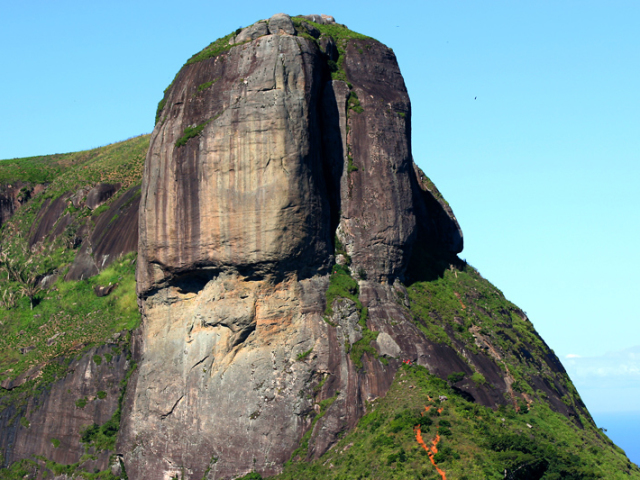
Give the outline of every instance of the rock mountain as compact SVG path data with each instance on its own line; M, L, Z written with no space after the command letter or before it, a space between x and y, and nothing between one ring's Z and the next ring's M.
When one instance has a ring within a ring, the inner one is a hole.
M558 359L537 334L526 315L456 255L463 249L463 234L449 205L411 157L411 103L394 53L378 41L351 31L327 15L291 16L278 14L219 39L188 60L165 91L149 141L140 188L132 181L123 195L115 195L121 184L102 183L73 194L69 191L43 203L35 220L41 231L31 250L43 249L79 221L68 248L79 250L59 287L95 275L132 248L126 241L137 237L136 295L142 321L130 334L83 341L93 349L82 352L27 404L17 387L42 377L43 366L2 382L9 399L0 414L5 465L42 479L47 471L57 478L97 478L89 475L140 480L256 478L277 475L292 478L444 478L493 478L602 478L601 472L614 470L637 478L638 471L597 429ZM3 224L21 208L14 184L0 200ZM95 285L95 295L115 300L125 293L110 282L108 286ZM108 212L96 221L83 220L87 216L115 194ZM577 445L595 445L586 460L575 453ZM59 210L46 225L40 218L57 201ZM432 448L421 440L435 420ZM552 431L569 432L559 444ZM600 447L608 456L594 467ZM73 389L80 401L65 400ZM74 421L55 423L54 414Z
M337 46L336 40L301 20L298 29L287 15L280 14L246 29L227 41L233 47L217 55L196 57L181 70L165 94L165 104L151 139L142 185L137 280L142 316L140 359L129 404L123 443L128 473L135 478L161 478L181 474L181 466L189 466L189 478L201 478L214 457L216 474L222 478L254 468L264 474L278 473L310 425L314 402L340 394L314 430L309 455L319 457L335 442L339 433L356 425L368 401L385 394L402 359L411 359L445 375L456 367L434 349L419 332L398 300L412 251L419 248L461 252L463 236L451 211L426 185L411 156L411 105L394 53L376 40L362 38ZM359 299L367 313L366 326L361 327L355 301L335 299L333 315L325 315L329 272L339 249L339 259L358 281ZM363 354L364 367L359 369L344 348L363 339L364 328L378 333L374 354ZM345 80L331 80L333 64L344 72ZM335 24L331 17L320 17L323 26ZM311 350L305 362L296 362L297 356ZM325 378L329 378L311 399L309 395ZM195 128L198 134L181 142ZM385 366L377 355L389 358Z

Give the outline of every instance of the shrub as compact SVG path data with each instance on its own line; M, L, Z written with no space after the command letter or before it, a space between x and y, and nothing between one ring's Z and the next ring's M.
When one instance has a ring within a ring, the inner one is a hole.
M471 380L477 385L483 385L486 383L486 379L485 378L481 373L477 372L476 372L472 375Z
M304 361L309 355L312 352L313 348L310 349L297 355L297 360L300 361Z

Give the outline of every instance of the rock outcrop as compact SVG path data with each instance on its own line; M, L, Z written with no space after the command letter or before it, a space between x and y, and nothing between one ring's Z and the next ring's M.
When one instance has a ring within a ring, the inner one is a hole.
M254 470L266 475L278 473L290 457L315 458L328 451L342 432L355 426L370 400L385 394L403 360L416 362L443 378L454 372L480 371L493 382L492 389L467 382L459 387L481 404L496 406L507 402L512 382L495 361L483 354L463 355L457 345L438 343L422 334L408 308L403 281L415 255L451 259L463 249L462 233L449 205L413 161L411 150L411 104L393 51L373 39L355 34L325 15L291 18L281 13L210 46L187 62L166 92L151 140L143 180L139 222L138 298L144 320L138 334L138 367L130 383L119 446L130 479L234 478ZM348 294L327 296L338 280L347 283ZM306 448L295 450L311 428ZM332 36L323 31L324 26L340 29Z
M41 184L33 184L29 182L23 182L19 181L6 185L0 184L0 227L8 221L14 213L16 209L20 207L24 202L28 201L31 197L40 193L44 190L45 186Z
M329 448L340 431L353 426L362 414L365 400L385 394L400 361L392 357L429 355L414 340L419 333L396 302L392 283L403 276L415 242L430 243L456 252L461 250L461 235L454 216L434 202L427 205L423 197L429 193L420 183L410 153L410 102L393 52L373 39L347 43L343 61L347 81L331 80L327 57L316 42L298 35L289 16L279 15L241 31L235 40L244 42L219 55L184 66L166 95L166 104L151 139L142 188L138 274L138 290L144 317L141 338L143 349L128 406L132 413L125 421L123 446L128 474L136 478L168 478L185 469L185 478L201 478L205 471L225 479L255 468L265 474L278 472L312 422L313 397L335 399L308 453L317 457ZM387 365L367 355L365 370L356 367L343 346L363 338L355 303L344 299L328 321L323 320L329 276L337 240L351 260L351 271L359 278L363 304L369 308L368 328L383 333L378 348L393 358ZM387 320L393 316L400 326L391 328ZM296 359L305 351L312 351L304 362ZM202 132L181 142L196 128Z
M115 342L90 349L76 358L58 359L55 365L58 371L65 371L65 375L45 388L34 389L24 402L18 402L0 411L0 449L3 453L2 465L9 465L15 461L40 455L60 464L73 464L80 461L89 472L95 469L104 470L109 466L109 453L81 443L81 432L93 424L103 425L112 417L118 408L122 387L129 365L126 350ZM1 385L4 390L10 391L22 385L21 381ZM41 370L32 373L31 377L38 378L44 374ZM94 455L85 456L87 449Z

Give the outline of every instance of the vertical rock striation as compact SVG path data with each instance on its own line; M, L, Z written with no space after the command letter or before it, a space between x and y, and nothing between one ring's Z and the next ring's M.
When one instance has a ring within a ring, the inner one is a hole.
M413 161L411 153L411 105L393 51L373 39L355 34L326 16L290 17L280 14L213 43L186 63L164 94L146 161L139 213L138 297L144 319L137 338L138 366L129 384L120 445L130 479L231 478L256 470L265 475L278 473L287 459L319 457L364 414L366 402L385 393L404 358L414 360L442 378L453 372L472 372L471 364L491 380L495 388L469 387L469 394L485 405L503 404L510 386L497 364L483 355L463 357L454 345L434 343L419 330L410 314L402 281L416 253L452 258L462 250L462 233L449 206ZM325 296L334 276L349 270L352 295ZM330 275L335 261L346 266Z

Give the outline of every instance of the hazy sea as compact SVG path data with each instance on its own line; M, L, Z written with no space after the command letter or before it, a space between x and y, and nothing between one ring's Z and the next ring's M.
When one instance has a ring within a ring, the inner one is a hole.
M591 413L597 426L606 429L606 433L614 443L624 450L630 460L640 466L640 412L636 413Z

